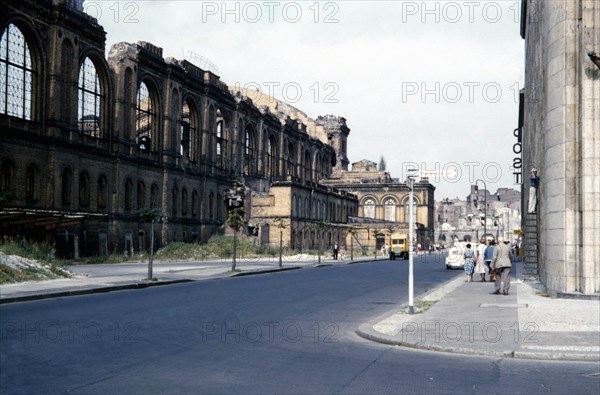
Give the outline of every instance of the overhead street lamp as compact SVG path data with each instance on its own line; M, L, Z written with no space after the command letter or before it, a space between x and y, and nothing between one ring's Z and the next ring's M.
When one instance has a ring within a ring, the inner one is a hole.
M484 197L484 236L483 234L484 239L486 238L487 228L487 188L486 183L482 180L477 178L476 183L477 188L476 193L477 196L478 194L478 182L482 182L484 187L485 192Z
M408 169L408 173L406 182L409 189L409 243L409 287L409 299L408 314L414 314L414 303L413 299L414 289L413 253L414 255L413 248L414 214L413 200L414 186L414 181L416 177L414 173L418 170L414 169Z

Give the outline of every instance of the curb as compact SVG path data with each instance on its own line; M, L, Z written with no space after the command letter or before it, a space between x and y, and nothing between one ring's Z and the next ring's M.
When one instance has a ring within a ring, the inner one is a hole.
M302 269L302 267L298 266L295 266L291 267L285 267L273 269L269 269L261 270L261 269L242 272L232 274L228 277L239 277L255 275L273 273L287 271Z
M419 342L410 342L403 340L393 338L389 335L380 332L374 329L373 325L390 316L389 312L370 322L361 324L355 332L359 336L368 340L388 345L403 347L425 351L442 352L457 354L507 358L538 360L550 360L596 362L600 361L600 354L596 352L592 353L560 350L550 348L546 351L536 351L519 349L501 350L492 350L467 347L453 346L449 346ZM421 300L456 281L461 283L460 276L456 277L439 286L434 288L415 297L416 300ZM400 311L409 304L407 302L400 307Z
M521 350L489 350L460 347L443 346L423 343L414 343L392 339L383 334L374 330L371 324L363 324L354 332L359 336L368 340L384 344L426 351L443 352L457 354L521 359L542 360L599 362L599 354L591 354L553 350L546 352L541 352Z
M388 338L373 329L370 324L363 324L357 329L356 334L368 340L384 344L409 348L427 351L444 352L457 354L476 355L499 357L513 357L515 352L512 350L499 351L493 350L478 350L460 347L447 347L434 345L423 343L414 343Z
M115 291L134 289L140 289L158 286L194 282L194 280L186 279L179 280L175 280L151 282L144 282L104 287L82 289L43 294L37 294L22 296L4 298L0 299L0 304L6 304L10 303L55 298L61 297L85 295L99 293L105 293Z
M86 295L98 293L105 293L115 291L134 289L141 289L155 286L168 285L200 281L202 280L182 279L177 280L169 280L153 282L147 282L131 283L119 285L63 291L40 294L35 294L3 298L0 298L0 305L12 303L48 299L62 297ZM239 277L279 272L302 269L310 267L336 266L332 264L324 264L315 266L294 266L270 269L261 269L229 274L218 274L205 278L208 279L235 277ZM363 261L367 263L372 261Z

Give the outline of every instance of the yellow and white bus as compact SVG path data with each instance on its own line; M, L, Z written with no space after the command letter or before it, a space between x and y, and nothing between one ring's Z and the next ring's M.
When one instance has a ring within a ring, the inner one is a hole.
M408 235L401 233L395 233L390 236L389 258L394 261L398 257L401 259L408 259Z

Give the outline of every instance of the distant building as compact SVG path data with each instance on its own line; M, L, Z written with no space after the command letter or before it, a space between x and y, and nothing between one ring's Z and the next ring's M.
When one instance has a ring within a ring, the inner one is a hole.
M391 177L390 173L383 171L379 171L376 163L368 160L364 160L353 163L350 171L334 171L328 179L323 181L324 185L331 186L357 196L358 202L358 209L357 218L352 218L350 222L355 227L360 230L353 234L353 243L362 247L379 249L391 232L408 232L409 212L409 189L407 185ZM414 184L414 205L415 221L417 228L415 234L418 243L427 248L434 240L434 195L435 187L424 178Z
M444 199L435 203L436 228L436 241L447 244L456 239L462 240L466 238L474 241L483 238L485 233L490 239L502 236L506 240L513 242L519 239L518 233L521 228L521 197L519 191L508 188L499 188L494 194L490 194L488 190L477 189L477 185L472 185L471 190L464 200L458 198L452 199Z

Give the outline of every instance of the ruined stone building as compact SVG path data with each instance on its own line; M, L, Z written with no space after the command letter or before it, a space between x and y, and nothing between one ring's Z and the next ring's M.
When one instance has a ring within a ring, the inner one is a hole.
M340 241L344 234L340 226L357 213L357 196L322 184L336 170L347 166L346 141L349 131L343 118L329 115L311 121L298 112L252 102L245 94L230 91L218 76L185 60L162 57L162 49L146 42L115 44L104 58L106 33L96 20L83 12L82 0L7 0L0 5L0 234L54 241L61 255L129 253L147 248L151 224L139 222L139 209L161 209L163 219L156 225L154 238L159 246L172 241L203 242L215 234L223 234L226 217L225 195L236 179L246 185L246 233L255 231L262 242L279 242L280 229L272 226L278 220L285 220L286 228L281 228L286 244L313 247L316 240ZM324 222L333 225L327 228L315 226Z
M353 168L349 171L334 171L329 179L322 181L325 185L334 187L348 192L358 197L358 210L356 218L351 218L351 224L358 230L353 236L353 243L363 247L379 249L388 240L391 232L408 232L409 214L409 186L392 177L388 171L380 171L376 163L368 160L362 160L351 164ZM429 183L426 178L421 178L419 182L415 182L413 196L414 217L417 228L415 234L416 242L426 248L434 241L434 195L435 187Z
M544 1L522 0L521 32L525 44L525 84L521 101L520 131L522 142L524 204L528 208L530 184L528 174L535 167L540 178L537 190L537 204L532 213L524 215L524 234L526 258L539 265L540 278L551 294L566 293L599 294L600 288L600 55L600 2L593 0L550 0Z
M435 203L435 232L437 241L447 245L457 239L462 241L466 238L474 241L479 240L485 236L494 239L501 236L506 240L514 242L519 240L519 234L514 232L521 229L521 194L518 190L507 188L500 188L493 194L484 189L478 189L476 185L471 185L470 193L463 199L457 198L453 199L445 198Z

